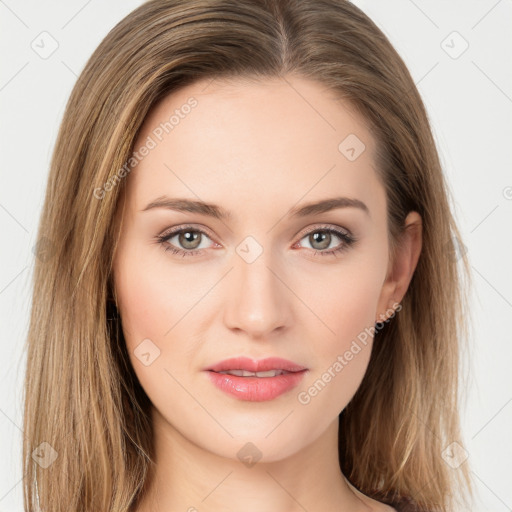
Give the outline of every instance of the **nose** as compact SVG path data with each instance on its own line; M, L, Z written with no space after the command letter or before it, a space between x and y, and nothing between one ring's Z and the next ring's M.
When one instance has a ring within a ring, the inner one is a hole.
M248 263L235 254L235 268L230 272L227 293L228 298L225 303L224 322L229 329L237 331L243 331L249 338L268 339L277 331L282 332L289 324L291 315L290 306L290 297L291 293L283 283L287 281L274 267L264 251L255 262Z

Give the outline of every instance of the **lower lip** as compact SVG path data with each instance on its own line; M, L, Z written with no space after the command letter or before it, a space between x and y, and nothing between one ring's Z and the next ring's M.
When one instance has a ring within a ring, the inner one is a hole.
M219 373L211 371L207 371L210 379L219 389L241 400L250 401L266 401L271 400L287 392L299 384L303 377L306 370L280 375L273 377L242 377Z

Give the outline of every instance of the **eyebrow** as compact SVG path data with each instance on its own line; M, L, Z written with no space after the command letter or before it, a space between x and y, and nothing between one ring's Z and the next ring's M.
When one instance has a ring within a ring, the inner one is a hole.
M157 208L163 208L181 212L197 213L203 215L208 216L222 220L228 220L232 218L232 213L217 205L197 200L193 200L181 198L171 198L167 196L160 196L148 204L142 211L146 211ZM327 212L335 209L344 208L357 208L370 215L369 210L365 203L355 198L341 197L335 197L295 207L290 210L287 215L289 217L304 217Z

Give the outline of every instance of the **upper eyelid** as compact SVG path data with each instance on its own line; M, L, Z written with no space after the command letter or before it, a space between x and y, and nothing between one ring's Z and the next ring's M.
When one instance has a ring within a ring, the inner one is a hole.
M312 228L305 228L299 232L296 236L301 236L301 238L306 235L313 232L318 231L324 230L329 231L339 231L349 236L353 236L352 235L351 231L344 227L330 224L324 224L320 226L316 226Z
M212 238L214 238L210 234L208 229L203 227L199 227L192 225L184 225L183 227L179 227L171 228L164 230L158 237L166 237L166 238L187 230L193 231L197 231L203 233Z

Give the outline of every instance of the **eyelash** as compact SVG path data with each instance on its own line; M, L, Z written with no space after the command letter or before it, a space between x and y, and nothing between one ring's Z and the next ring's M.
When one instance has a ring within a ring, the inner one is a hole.
M340 246L334 249L326 250L315 250L315 257L318 253L322 256L336 255L351 247L357 240L354 236L346 232L327 226L321 226L307 232L302 235L299 241L312 233L321 232L333 234L340 238L342 242ZM187 226L165 233L156 237L156 242L162 245L162 248L166 251L170 251L174 254L184 256L192 256L202 251L204 249L186 250L179 249L168 243L168 240L179 234L187 232L201 233L202 234L209 238L211 237L203 230L192 226Z

